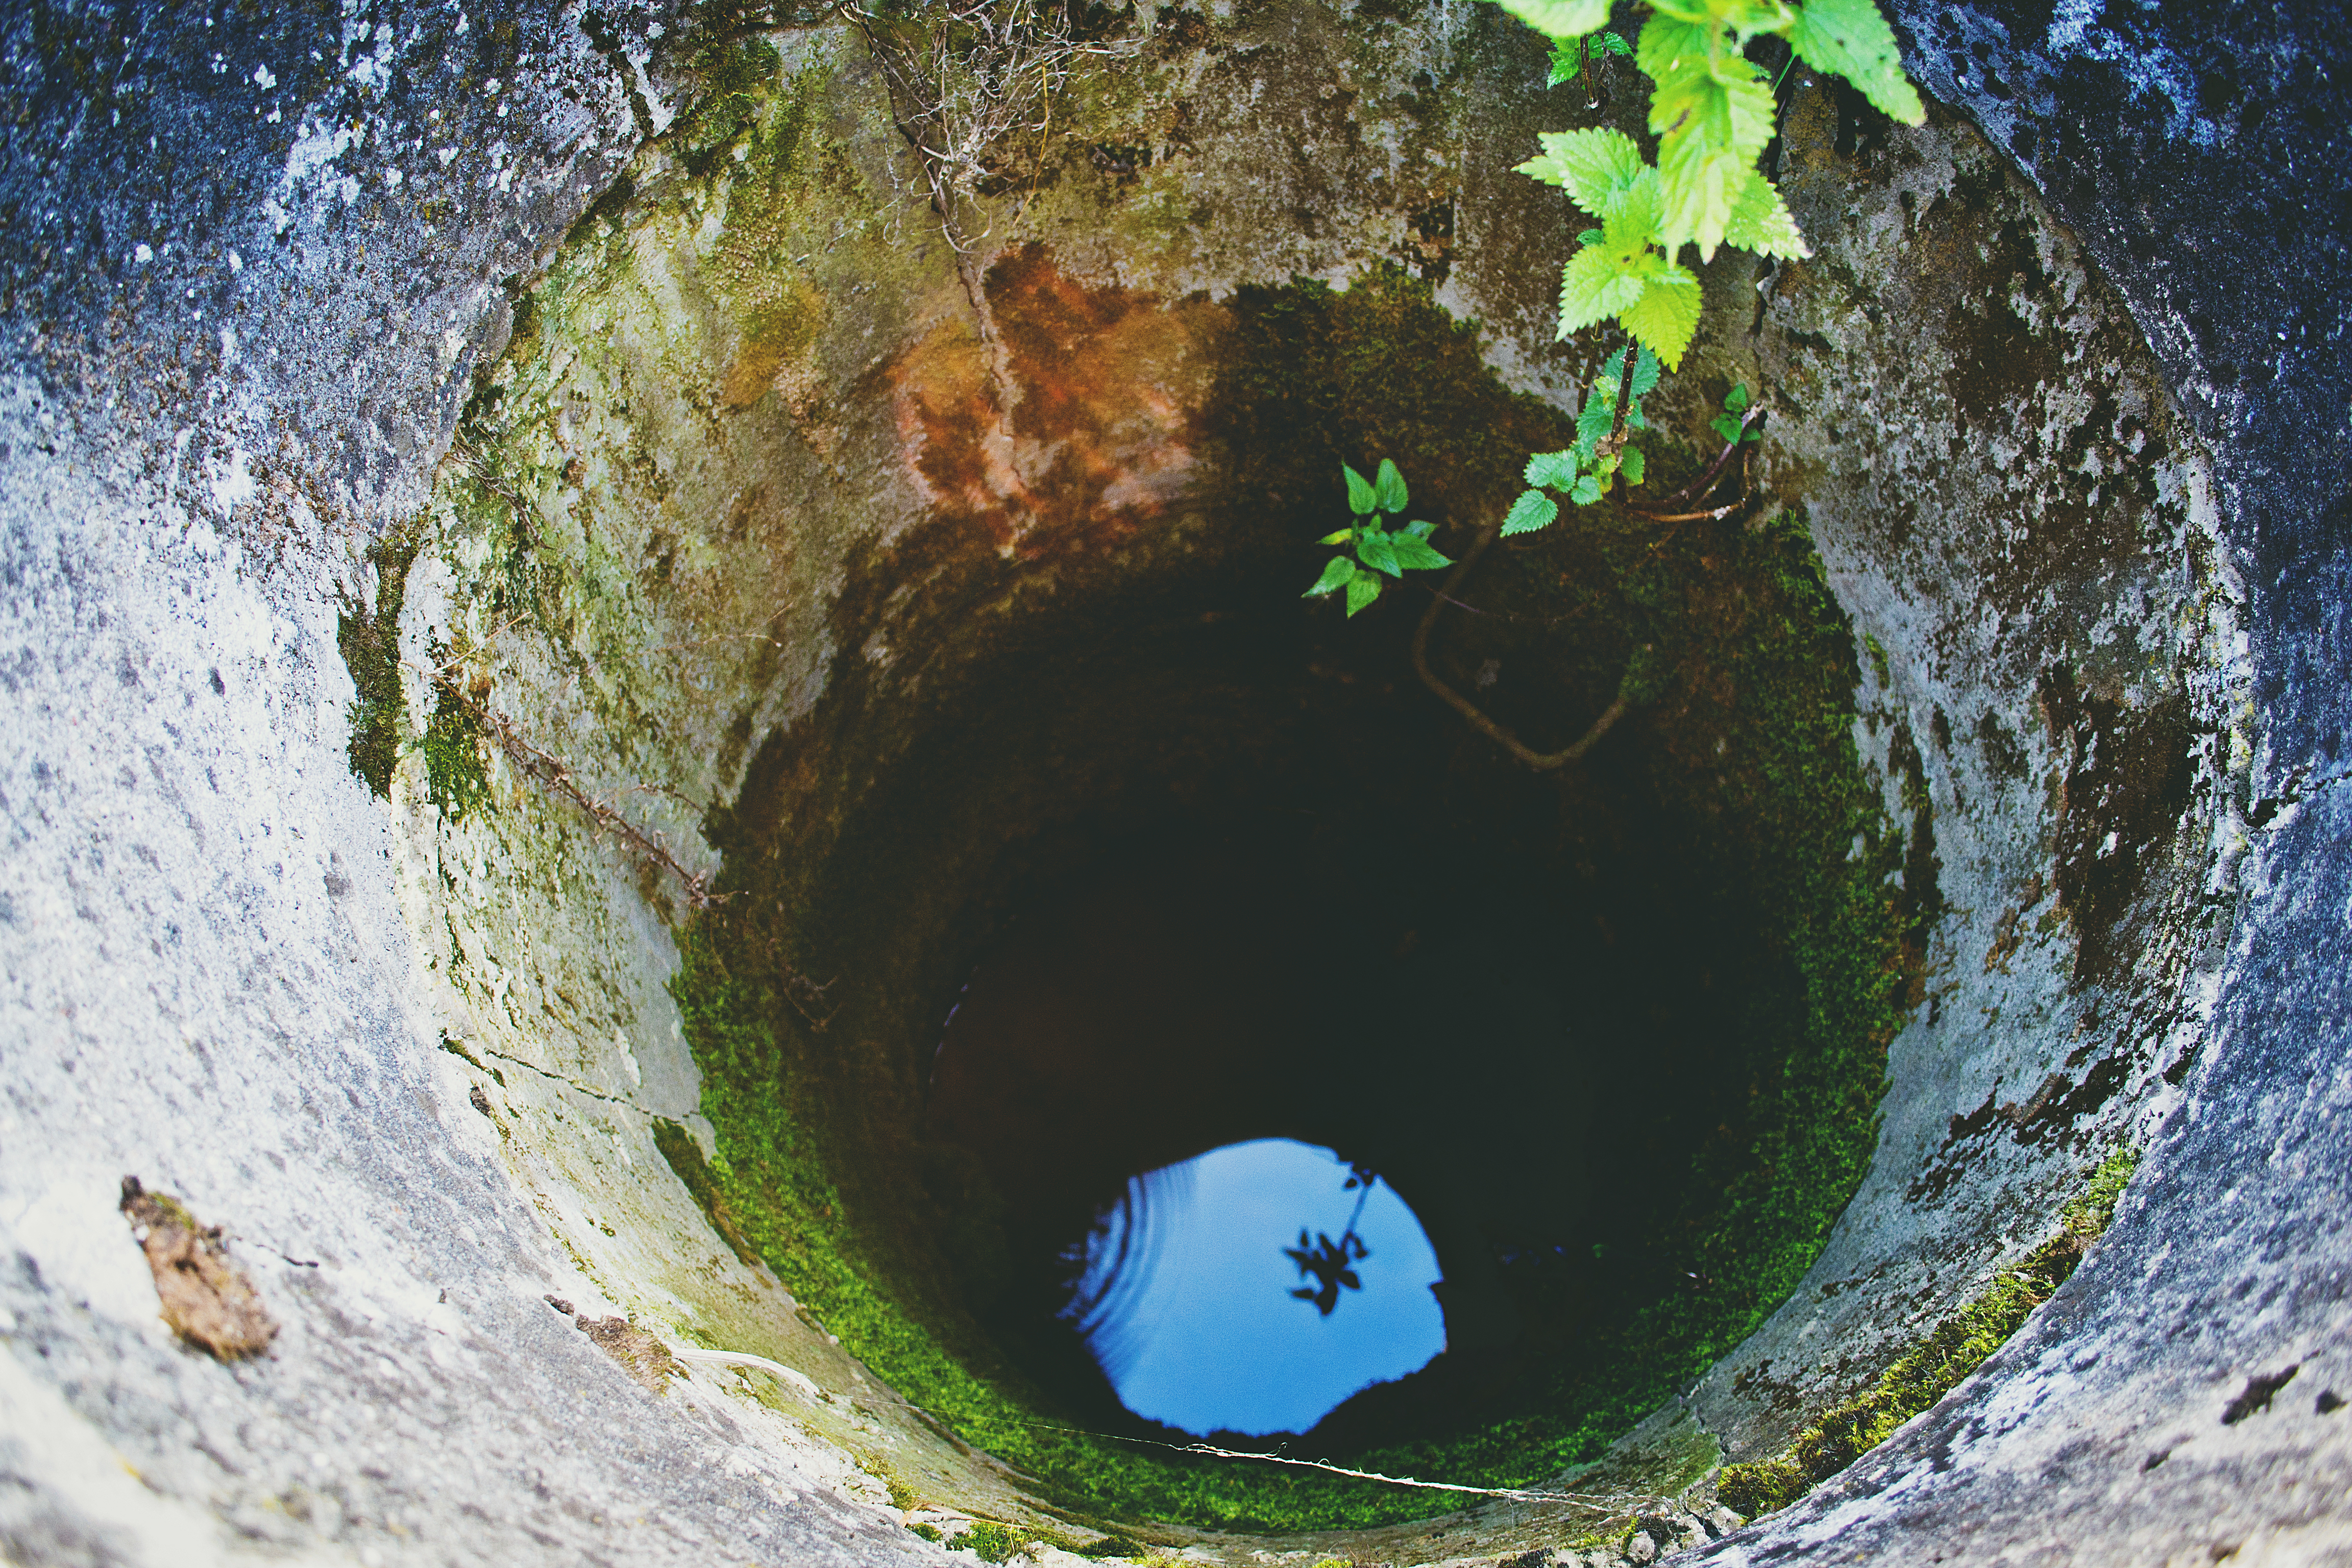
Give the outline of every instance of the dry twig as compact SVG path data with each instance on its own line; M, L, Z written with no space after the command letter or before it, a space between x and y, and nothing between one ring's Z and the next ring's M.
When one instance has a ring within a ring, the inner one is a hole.
M453 443L449 456L484 493L506 503L518 533L525 544L534 548L540 543L530 504L517 489L500 475L481 451L462 440Z
M457 703L491 735L519 769L551 790L571 801L605 830L611 832L641 858L669 871L679 882L690 905L700 910L724 901L729 895L713 891L708 878L688 869L660 841L578 784L567 762L532 743L509 720L472 698L453 679L436 671L432 678L436 689Z

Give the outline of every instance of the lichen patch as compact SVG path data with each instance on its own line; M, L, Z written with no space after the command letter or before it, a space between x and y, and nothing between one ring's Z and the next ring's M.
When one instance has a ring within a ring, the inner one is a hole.
M617 1316L593 1320L583 1315L575 1320L577 1328L643 1386L657 1395L666 1390L667 1378L683 1371L660 1339Z
M124 1177L121 1205L152 1272L166 1324L190 1343L225 1362L256 1356L268 1349L279 1330L244 1270L229 1259L221 1227L202 1226L177 1198L146 1190L137 1176Z

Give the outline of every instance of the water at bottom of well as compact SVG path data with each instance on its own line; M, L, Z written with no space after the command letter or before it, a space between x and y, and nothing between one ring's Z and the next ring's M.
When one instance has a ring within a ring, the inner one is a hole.
M1429 1287L1441 1278L1434 1253L1409 1206L1376 1179L1369 1194L1348 1188L1349 1167L1329 1150L1271 1138L1231 1145L1139 1179L1087 1242L1087 1268L1076 1300L1093 1304L1085 1320L1090 1341L1121 1399L1134 1413L1196 1434L1303 1432L1360 1389L1416 1371L1444 1347L1443 1312ZM1302 1289L1330 1300L1330 1311L1293 1293ZM1331 1288L1342 1264L1329 1240L1356 1283ZM1305 1228L1309 1268L1295 1258ZM1345 1244L1351 1214L1360 1247Z

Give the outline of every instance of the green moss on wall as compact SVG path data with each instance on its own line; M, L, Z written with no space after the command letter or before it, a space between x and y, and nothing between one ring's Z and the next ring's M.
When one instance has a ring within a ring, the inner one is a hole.
M405 716L404 694L399 672L398 623L404 598L405 578L422 542L419 528L402 528L388 533L367 547L364 557L376 570L377 586L373 605L349 597L338 619L338 645L357 692L348 712L351 731L347 750L351 773L365 781L379 798L388 798L391 781L399 758Z
M425 763L427 800L453 822L490 800L490 792L482 753L488 733L478 713L446 688L437 689L420 746Z
M655 1144L673 1171L703 1210L720 1237L747 1266L759 1267L759 1256L743 1236L698 1142L681 1124L666 1118L655 1118L653 1131ZM895 1507L910 1506L896 1500L898 1482L890 1481Z
M691 49L682 65L698 79L698 94L666 137L689 174L698 180L709 175L731 153L740 139L756 127L779 79L782 62L776 47L765 37L705 34Z
M395 530L369 546L364 556L376 568L377 586L373 607L352 598L339 616L338 644L358 694L349 710L351 734L347 750L352 773L363 779L380 798L386 798L404 744L407 715L401 675L398 623L404 602L406 577L425 541L422 521ZM481 751L485 734L478 717L446 690L437 690L419 745L425 762L428 799L453 820L488 800L489 790Z
M1785 1507L1843 1470L1958 1385L2021 1328L2029 1315L2063 1284L2110 1223L2116 1204L2137 1164L2137 1152L2124 1148L2090 1173L2085 1190L2062 1209L2059 1233L2016 1265L2002 1271L1984 1292L1935 1327L1914 1350L1896 1362L1869 1391L1817 1416L1785 1451L1767 1460L1726 1466L1717 1478L1717 1493L1724 1504L1750 1518Z

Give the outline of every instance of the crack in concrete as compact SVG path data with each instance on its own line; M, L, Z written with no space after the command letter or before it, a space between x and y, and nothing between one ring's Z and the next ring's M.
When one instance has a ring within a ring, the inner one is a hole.
M527 1060L481 1046L479 1049L484 1056L507 1061L595 1100L628 1109L650 1119L655 1113L625 1098L593 1090L563 1075L551 1072Z

